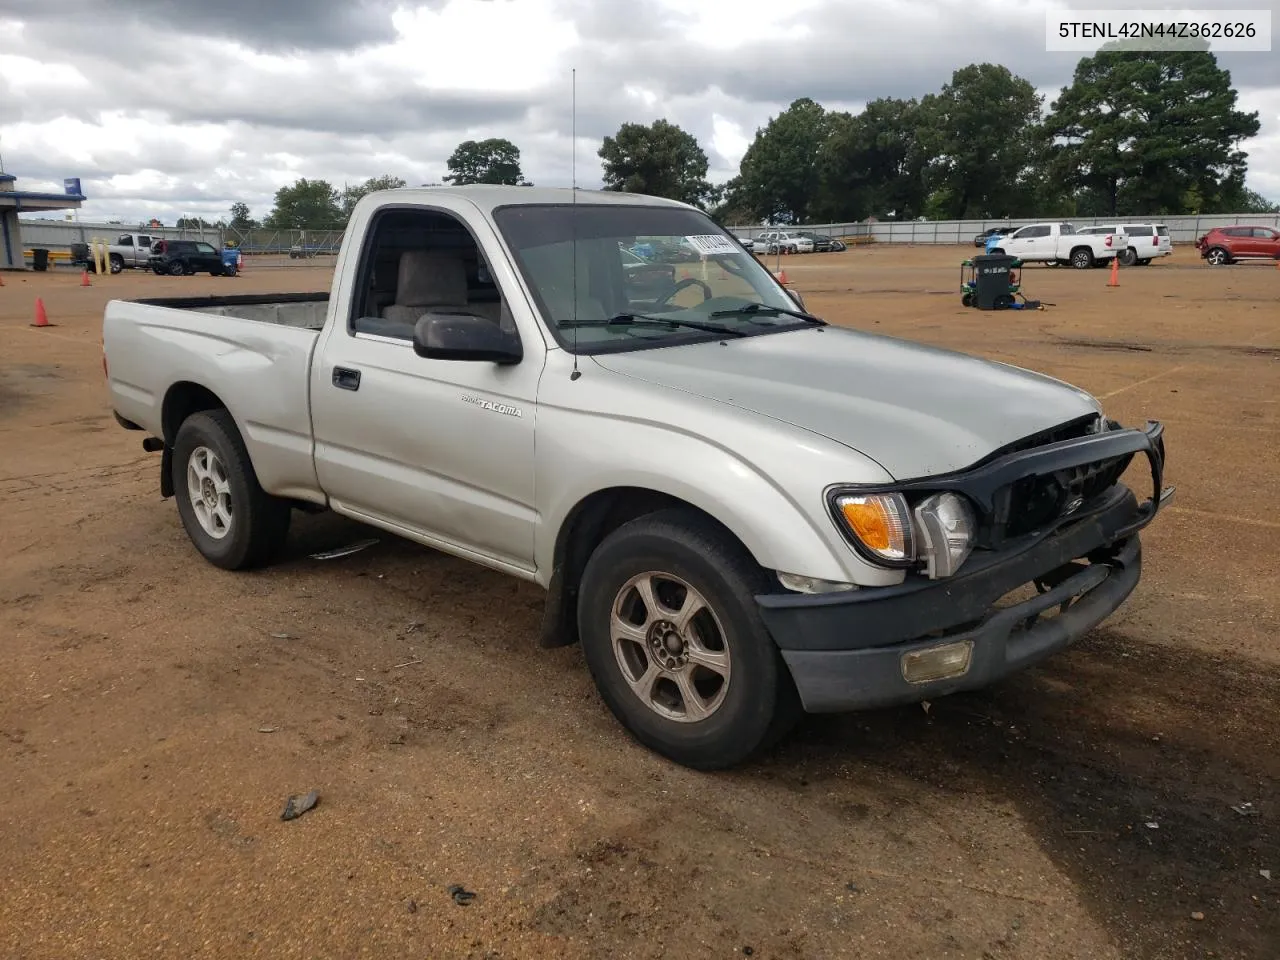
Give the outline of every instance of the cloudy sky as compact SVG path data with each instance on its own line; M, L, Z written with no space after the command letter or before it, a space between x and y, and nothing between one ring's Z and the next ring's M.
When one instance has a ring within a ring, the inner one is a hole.
M416 184L440 181L450 152L463 139L505 135L521 148L525 175L540 186L568 184L572 148L570 67L578 69L578 183L599 185L599 141L623 122L667 118L695 134L708 154L716 182L731 177L754 131L798 96L810 96L829 107L855 111L878 96L918 97L934 91L969 62L1002 62L1053 100L1081 54L1045 53L1045 11L1050 7L1213 7L1212 3L1018 0L463 0L0 0L0 156L24 189L61 189L62 177L79 176L90 198L81 217L133 221L156 216L169 223L179 215L225 216L232 201L245 200L258 218L269 212L275 188L305 176L342 184L389 172ZM1262 133L1248 144L1251 187L1280 202L1280 47L1270 52L1219 55L1240 92L1240 107L1260 112ZM1233 0L1232 8L1270 9L1278 29L1280 0Z

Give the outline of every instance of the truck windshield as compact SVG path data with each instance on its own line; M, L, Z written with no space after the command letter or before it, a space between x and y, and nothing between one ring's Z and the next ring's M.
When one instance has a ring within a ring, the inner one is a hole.
M493 217L555 338L566 348L586 352L625 350L652 344L696 341L717 337L716 329L725 327L742 336L809 325L796 304L758 260L702 212L677 207L585 203L581 204L523 204L497 208ZM625 322L627 318L644 317L647 322ZM651 322L668 317L673 323Z

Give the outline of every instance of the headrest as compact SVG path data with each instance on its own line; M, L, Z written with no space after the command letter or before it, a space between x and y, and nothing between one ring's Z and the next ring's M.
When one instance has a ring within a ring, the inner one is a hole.
M462 259L427 250L409 250L400 255L398 270L396 304L408 306L463 305L467 303L467 284L465 264Z

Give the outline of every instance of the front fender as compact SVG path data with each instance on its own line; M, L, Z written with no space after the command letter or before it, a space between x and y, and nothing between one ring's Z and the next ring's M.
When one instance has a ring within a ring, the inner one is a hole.
M750 459L712 438L730 433L709 423L695 433L668 420L626 418L540 405L536 470L540 523L535 538L535 561L542 583L548 582L553 567L557 534L577 505L592 494L615 488L640 488L665 494L691 504L719 521L738 538L762 567L833 581L875 585L899 583L902 573L874 567L854 554L825 512L822 487L831 476L887 476L881 469L848 450L808 434L784 433L760 426ZM734 417L737 436L743 435L742 417ZM709 419L729 416L722 409Z

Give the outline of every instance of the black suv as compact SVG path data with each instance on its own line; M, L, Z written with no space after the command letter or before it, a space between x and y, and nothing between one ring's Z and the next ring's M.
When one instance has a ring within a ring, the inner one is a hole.
M183 275L191 275L201 272L207 272L215 276L224 275L227 271L221 254L213 245L201 241L179 240L166 240L161 253L151 255L147 263L156 274Z

